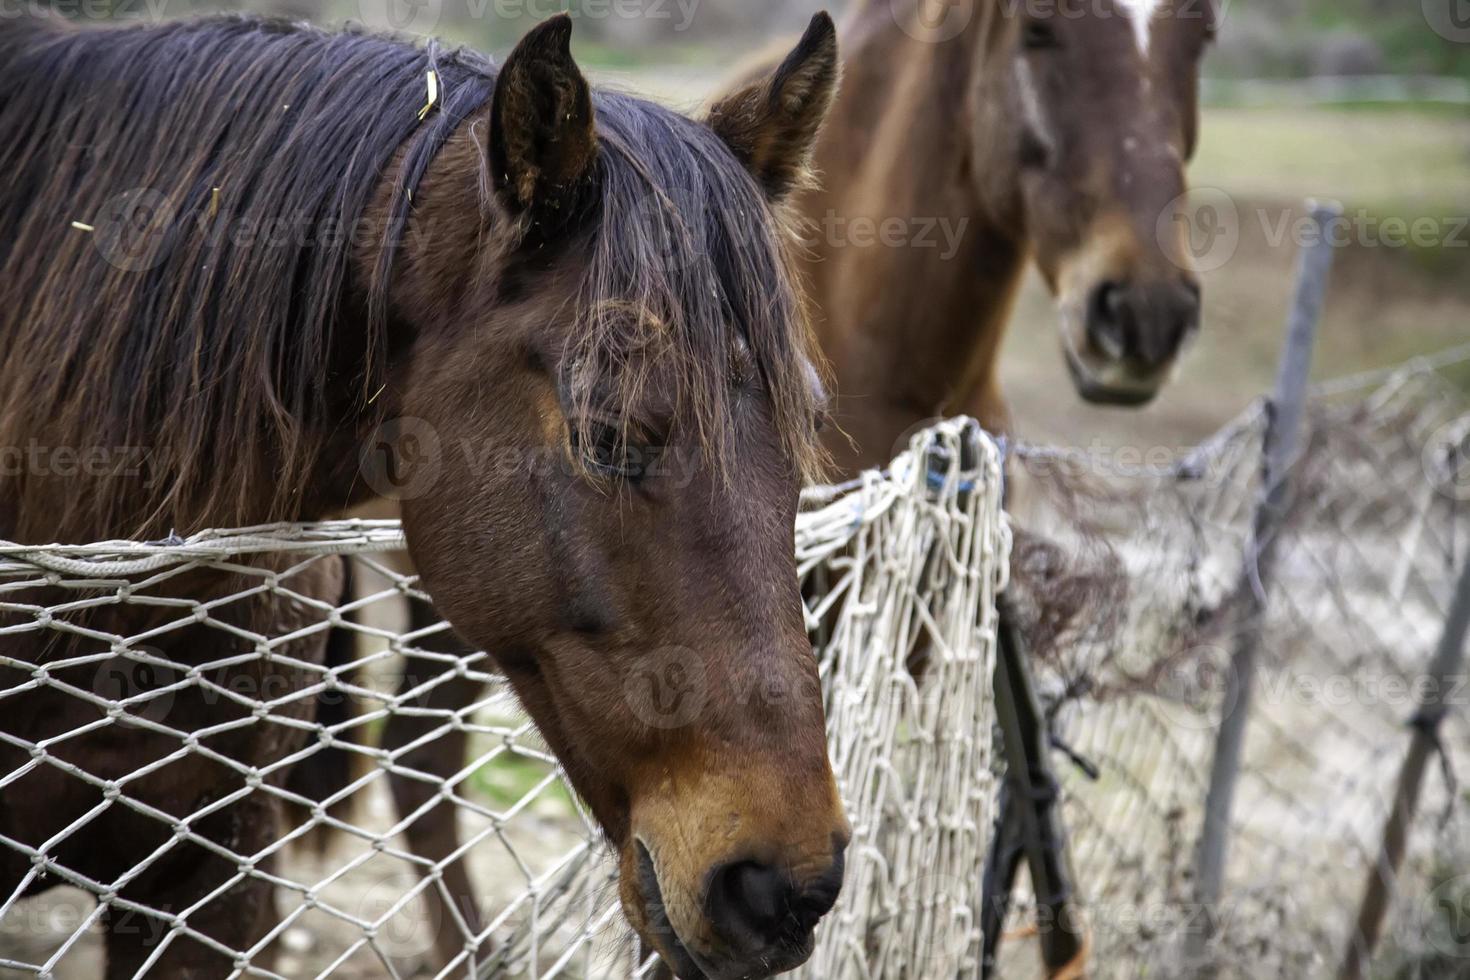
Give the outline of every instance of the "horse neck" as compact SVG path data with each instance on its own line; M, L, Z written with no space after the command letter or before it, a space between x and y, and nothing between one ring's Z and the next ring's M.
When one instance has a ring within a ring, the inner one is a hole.
M994 161L975 161L974 146L1003 147L1013 137L1002 132L974 137L972 119L1000 130L1003 122L994 112L976 116L972 102L982 89L977 75L996 20L979 7L961 35L940 44L916 40L900 27L888 0L860 7L845 27L845 82L818 149L816 164L824 186L802 206L807 218L817 224L816 256L805 267L819 312L819 334L837 375L838 393L889 403L895 416L907 413L914 421L945 412L985 410L997 424L1002 411L994 385L994 366L1027 251L1017 222L1006 217L1014 212L1015 175L1001 177ZM879 222L886 218L904 219L916 237L931 220L959 238L948 255L940 234L940 247L857 247L844 236L856 218Z

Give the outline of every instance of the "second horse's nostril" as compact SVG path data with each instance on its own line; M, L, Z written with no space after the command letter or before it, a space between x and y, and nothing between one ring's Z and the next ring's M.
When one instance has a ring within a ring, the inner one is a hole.
M1127 353L1123 291L1117 283L1104 282L1095 289L1088 317L1087 332L1093 344L1106 356L1114 360L1121 360Z
M793 889L788 876L775 868L755 862L739 862L723 866L711 877L708 899L709 918L716 929L735 946L752 950L763 948L779 939L791 908Z

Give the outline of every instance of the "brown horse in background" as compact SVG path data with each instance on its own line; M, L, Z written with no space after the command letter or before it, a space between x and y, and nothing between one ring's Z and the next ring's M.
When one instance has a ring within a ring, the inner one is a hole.
M840 886L848 831L828 761L819 684L803 622L792 548L799 487L814 458L820 401L775 206L802 171L836 77L835 31L824 16L761 90L698 123L629 96L592 92L569 54L570 21L561 16L531 31L499 70L473 54L238 17L90 32L32 18L0 22L0 374L0 447L37 447L20 470L0 472L0 539L74 542L333 516L369 494L359 460L397 425L433 435L440 451L395 464L411 557L454 628L494 657L618 853L623 910L645 941L686 977L766 977L801 963ZM112 715L75 691L92 691L101 657L133 662L129 638L242 587L235 575L205 569L85 611L44 611L76 593L50 587L8 592L0 611L0 898L24 897L81 875L101 894L109 976L220 977L244 960L269 969L275 920L271 875L290 767L315 714L325 613L341 596L336 562L278 589L255 591L150 638L149 658L199 669L199 684L139 675L128 709ZM679 728L660 727L621 692L654 652L677 656L706 680L703 710ZM145 448L138 468L75 466L76 453ZM268 714L207 696L206 686L272 694ZM784 695L770 703L734 697L775 683ZM262 657L250 636L294 637ZM209 729L185 752L179 735Z
M835 371L835 421L827 443L844 471L886 463L904 432L935 415L971 414L995 432L1011 425L997 379L997 358L1014 297L1028 261L1033 260L1056 299L1063 352L1080 396L1097 403L1136 404L1150 400L1167 378L1178 351L1198 325L1199 293L1183 238L1184 165L1196 147L1198 62L1216 23L1208 0L1057 0L1030 4L1003 0L865 0L843 28L844 83L816 150L819 189L799 199L807 257L803 267L821 345Z

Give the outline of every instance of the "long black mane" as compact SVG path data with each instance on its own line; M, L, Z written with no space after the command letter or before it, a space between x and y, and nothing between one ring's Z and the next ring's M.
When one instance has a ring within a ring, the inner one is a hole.
M224 516L297 517L292 507L321 450L321 433L340 423L344 404L364 412L382 383L387 324L386 288L415 184L445 141L493 92L497 69L478 54L360 33L333 33L261 19L229 17L107 30L81 30L25 18L0 25L0 271L0 349L10 363L0 370L0 443L148 448L150 481L138 510L139 485L100 481L55 507L84 508L94 524L123 519L120 534ZM772 217L752 180L708 128L626 95L597 95L601 199L583 291L581 346L595 368L575 385L590 392L620 368L597 353L629 346L628 332L665 338L698 426L716 454L732 417L732 329L743 334L789 445L804 459L811 408L800 322ZM373 195L399 152L404 164L385 228L363 226ZM366 234L382 246L379 275L354 284L365 302L351 304L355 248ZM24 500L25 473L0 475L0 492ZM425 112L430 71L437 81L438 101ZM263 485L275 492L271 501L246 499ZM265 481L245 469L269 467Z

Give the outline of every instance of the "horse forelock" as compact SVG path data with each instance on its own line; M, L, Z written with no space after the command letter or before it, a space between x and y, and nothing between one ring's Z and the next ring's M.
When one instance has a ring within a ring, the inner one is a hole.
M600 93L595 98L601 153L601 202L579 303L581 316L571 341L571 397L578 417L594 417L610 389L615 403L631 405L654 374L676 386L677 420L696 427L696 441L710 462L721 469L736 459L731 443L742 382L753 375L766 392L779 438L805 476L818 473L820 454L811 425L822 390L812 383L807 320L787 271L786 238L779 218L744 167L709 128L654 104L620 94ZM621 356L636 349L643 357Z

